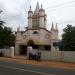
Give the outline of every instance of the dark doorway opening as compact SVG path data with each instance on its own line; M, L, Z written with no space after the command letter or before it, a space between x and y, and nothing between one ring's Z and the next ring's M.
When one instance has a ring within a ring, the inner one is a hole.
M34 46L34 41L33 40L29 40L27 44L29 46Z
M27 55L27 46L23 45L20 45L20 55Z
M51 51L51 46L50 45L46 45L45 48L45 50L49 51L50 49Z
M39 46L38 45L34 45L33 48L34 49L39 49Z
M35 45L33 40L29 40L27 44L28 46L32 46L33 49L38 49L39 47L36 43Z
M34 41L33 40L29 40L27 44L28 46L32 46L33 49L34 47Z

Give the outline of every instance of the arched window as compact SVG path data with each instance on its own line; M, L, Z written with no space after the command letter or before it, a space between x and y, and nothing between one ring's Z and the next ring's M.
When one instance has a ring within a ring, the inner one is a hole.
M38 32L36 31L34 31L33 34L38 34Z
M29 40L27 43L28 46L33 46L34 45L34 41L33 40Z

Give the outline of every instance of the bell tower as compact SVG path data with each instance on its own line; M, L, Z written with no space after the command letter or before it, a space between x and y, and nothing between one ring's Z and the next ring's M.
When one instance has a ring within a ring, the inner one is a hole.
M46 28L46 16L45 11L42 6L41 4L41 7L39 11L39 15L40 19L39 17L40 28Z
M37 29L42 28L46 28L46 20L47 22L46 18L45 9L44 11L42 4L40 8L38 1L35 9L34 12L32 10L30 5L30 8L28 12L28 28Z
M32 28L32 20L33 12L30 5L30 8L28 12L28 29Z
M33 14L32 21L32 28L35 29L39 29L39 3L37 1L37 4Z

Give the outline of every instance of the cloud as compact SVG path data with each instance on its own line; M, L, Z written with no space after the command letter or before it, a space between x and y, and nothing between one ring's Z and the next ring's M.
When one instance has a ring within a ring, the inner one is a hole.
M3 11L3 12L1 16L1 18L6 22L6 26L8 23L8 26L13 27L13 28L13 30L16 26L21 24L22 25L26 24L25 23L24 19L25 21L25 8L26 10L25 6L24 2L25 4L25 0L0 0L0 9L4 10ZM13 26L15 24L14 28Z
M58 0L0 0L0 9L4 10L3 11L2 15L1 13L0 15L2 20L3 20L7 23L5 25L9 26L13 28L13 30L17 30L16 29L20 24L21 29L22 28L27 26L27 21L28 23L27 18L27 11L29 10L29 6L31 5L34 12L37 1L41 4L40 5L42 4L44 9L46 10L47 18L47 26L49 29L50 31L51 24L53 20L54 24L57 22L58 23L59 31L62 32L61 30L68 24L72 24L75 25L75 9L74 11L75 7L75 2L71 3L67 5L61 6L61 4L63 4L67 2L71 1L73 0L67 0L69 1L65 0L60 0L62 1ZM57 7L55 7L55 5L60 5Z

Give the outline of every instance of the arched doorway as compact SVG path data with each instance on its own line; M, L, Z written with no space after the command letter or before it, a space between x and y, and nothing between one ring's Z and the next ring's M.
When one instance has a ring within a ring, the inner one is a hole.
M29 40L27 44L29 46L34 46L34 41L33 40Z
M27 46L32 46L33 49L38 49L38 45L35 44L33 40L29 40L27 44Z

